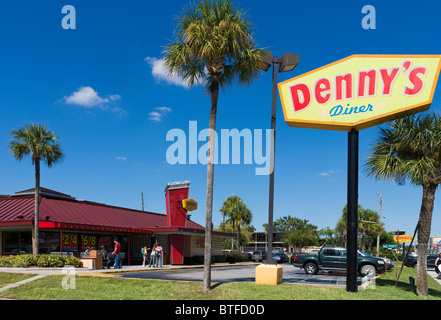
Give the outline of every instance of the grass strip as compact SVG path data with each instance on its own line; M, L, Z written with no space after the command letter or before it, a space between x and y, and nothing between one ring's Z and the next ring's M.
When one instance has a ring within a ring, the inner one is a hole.
M86 276L75 276L75 289L63 289L63 275L48 276L0 293L0 297L5 298L31 300L423 300L415 294L415 287L411 287L408 280L410 276L416 278L416 270L409 268L404 268L397 286L395 287L396 274L394 270L387 272L375 280L374 286L366 290L360 290L356 293L347 293L345 287L337 288L330 287L285 283L276 286L258 285L248 282L212 283L212 289L207 293L202 293L203 287L202 282L194 282L117 278ZM428 300L441 300L441 285L435 281L432 277L428 276L429 294ZM12 282L12 275L8 275L8 281Z

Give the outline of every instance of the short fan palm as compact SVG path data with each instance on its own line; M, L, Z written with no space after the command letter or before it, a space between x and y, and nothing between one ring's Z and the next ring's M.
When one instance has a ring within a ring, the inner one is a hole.
M30 124L22 128L11 131L12 139L9 144L9 150L14 158L21 161L25 156L30 155L33 165L35 165L35 204L34 227L34 243L33 252L36 256L39 252L39 205L40 183L40 163L43 162L49 167L58 162L63 158L63 154L59 145L57 142L57 136L44 125L36 124Z
M428 114L424 116L408 116L391 122L389 126L380 129L379 138L366 162L368 174L380 180L394 180L401 184L408 180L413 184L422 186L423 192L421 207L419 216L418 245L417 291L420 296L426 297L428 296L426 256L431 227L436 187L441 183L441 119L438 115Z

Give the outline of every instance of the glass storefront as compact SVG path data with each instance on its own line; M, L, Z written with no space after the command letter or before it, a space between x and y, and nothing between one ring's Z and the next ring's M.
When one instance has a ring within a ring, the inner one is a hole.
M112 252L114 247L114 238L119 238L123 253L126 252L128 245L128 236L101 235L95 234L71 233L67 233L67 232L62 234L62 238L63 252L83 252L87 250L100 250L102 246L109 252Z
M2 252L4 253L15 254L19 253L23 254L28 253L32 253L32 235L31 231L2 231L3 236L2 243Z
M81 252L94 249L101 250L103 246L110 254L114 249L114 238L118 239L121 245L121 251L125 253L125 258L123 262L126 263L128 258L128 247L129 243L128 236L117 235L90 234L70 232L63 232L60 239L60 231L51 231L41 230L40 237L39 254L60 253L60 241L63 252L69 252L79 257ZM3 254L23 254L32 253L32 231L2 231L2 247L1 249Z
M60 240L60 233L57 231L41 231L40 234L40 238L39 253L42 254L49 254L52 252L60 252L60 248L59 244Z

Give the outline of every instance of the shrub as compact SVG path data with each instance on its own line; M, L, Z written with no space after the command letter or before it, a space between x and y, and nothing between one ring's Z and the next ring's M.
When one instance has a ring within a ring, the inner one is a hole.
M46 267L62 267L66 265L70 265L79 268L83 267L83 262L79 259L73 256L65 257L60 255L44 254L39 255L35 256L31 254L24 254L22 255L10 256L4 257L0 257L0 267L8 267L6 268L14 267L16 268L21 267L26 268L31 266Z
M0 267L6 267L4 268L12 267L12 259L10 258L14 258L13 256L10 256L6 257L0 257Z
M225 262L225 255L215 255L211 257L211 263L218 263ZM204 262L204 256L193 256L191 259L191 263L194 264L203 264Z
M224 253L226 262L232 263L235 262L241 262L248 261L247 255L242 253L234 252L226 252L228 253Z
M225 255L215 255L217 256L212 256L212 261L215 263L219 263L226 262L226 258Z
M36 265L38 257L33 256L35 255L29 254L22 254L24 255L13 256L13 259L11 259L12 261L11 260L12 267L22 267L26 268L33 265Z
M71 256L67 257L65 257L65 265L70 265L74 267L79 268L83 267L83 262L79 259L75 257Z
M63 267L65 264L65 259L63 256L57 255L52 255L48 254L50 255L40 255L40 256L37 262L37 266L42 267Z

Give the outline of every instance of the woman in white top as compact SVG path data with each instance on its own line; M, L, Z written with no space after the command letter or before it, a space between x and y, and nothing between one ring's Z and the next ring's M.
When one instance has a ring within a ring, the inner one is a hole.
M150 260L149 267L155 266L156 262L156 245L155 243L150 254Z

